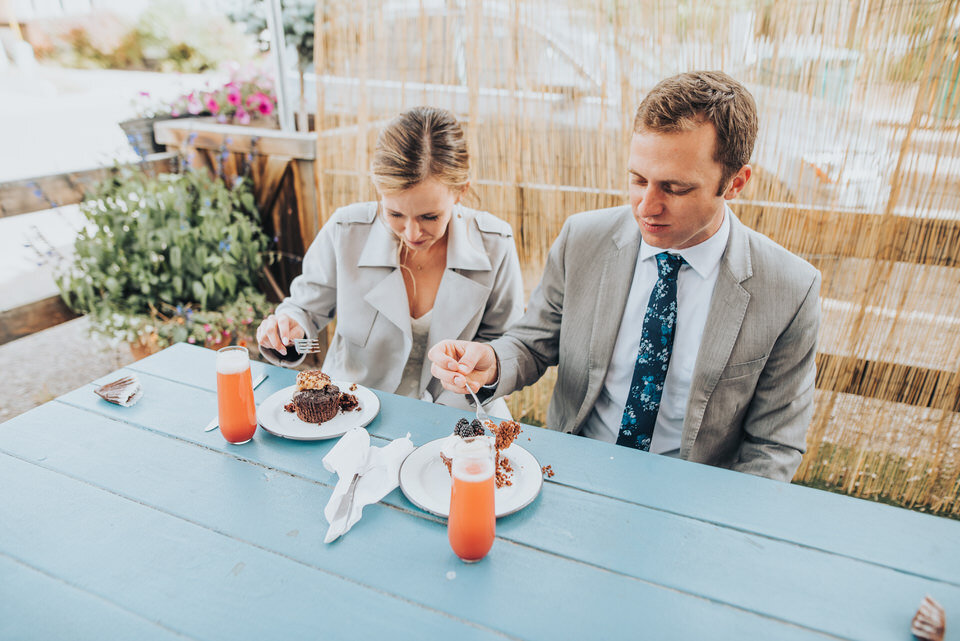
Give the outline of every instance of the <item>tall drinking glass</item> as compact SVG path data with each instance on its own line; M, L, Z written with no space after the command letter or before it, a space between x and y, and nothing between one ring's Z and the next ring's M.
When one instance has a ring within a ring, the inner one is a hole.
M250 441L257 427L257 421L248 350L240 346L232 346L220 349L217 353L217 373L218 417L220 432L229 443L240 444Z
M494 448L490 438L479 437L463 440L454 447L451 466L452 486L448 527L448 536L452 550L463 561L469 563L481 560L491 549L495 536L495 521Z

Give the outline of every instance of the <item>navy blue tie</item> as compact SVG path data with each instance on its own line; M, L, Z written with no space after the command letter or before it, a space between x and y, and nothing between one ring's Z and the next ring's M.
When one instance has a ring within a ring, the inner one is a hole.
M621 423L617 444L649 451L661 400L664 384L672 350L677 318L677 279L680 268L685 262L681 256L663 252L656 255L658 267L658 279L650 296L644 318L637 359Z

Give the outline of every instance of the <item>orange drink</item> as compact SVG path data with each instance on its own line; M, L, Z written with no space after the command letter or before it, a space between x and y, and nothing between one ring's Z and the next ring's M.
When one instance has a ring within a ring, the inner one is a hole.
M248 351L245 347L233 346L218 350L217 356L217 373L218 419L220 431L227 441L236 444L248 442L253 436L257 426L257 422Z
M495 536L495 498L493 445L488 438L466 439L455 447L453 452L451 501L448 522L448 536L451 547L457 556L465 562L476 562L483 558L492 547Z

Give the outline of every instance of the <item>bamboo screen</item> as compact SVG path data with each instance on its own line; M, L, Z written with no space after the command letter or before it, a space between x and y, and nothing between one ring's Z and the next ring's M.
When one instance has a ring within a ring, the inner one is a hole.
M762 127L753 160L755 177L733 207L742 220L813 263L823 272L822 309L815 416L808 437L808 450L795 481L955 517L960 515L958 492L960 425L960 42L959 0L923 1L834 0L752 1L568 0L444 1L318 0L316 18L323 31L314 58L324 81L317 83L319 213L323 220L339 205L375 197L366 170L379 125L406 107L429 103L452 109L468 127L476 205L512 223L530 291L537 281L548 250L566 217L575 212L625 203L627 149L632 114L644 93L661 78L692 68L722 69L746 83L757 99ZM549 378L510 399L515 416L534 423L543 421L552 383Z

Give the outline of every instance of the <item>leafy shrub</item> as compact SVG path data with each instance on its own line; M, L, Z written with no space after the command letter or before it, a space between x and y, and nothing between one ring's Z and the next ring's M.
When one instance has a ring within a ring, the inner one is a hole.
M170 341L189 338L196 315L202 326L233 319L223 327L235 335L247 318L258 318L268 305L256 288L268 241L262 230L249 181L241 178L232 188L200 171L150 177L139 171L121 167L116 176L99 185L80 208L88 223L76 240L73 261L57 273L57 284L65 301L74 310L91 316L98 331L127 341L153 334ZM249 313L235 308L239 300L243 309L250 307Z

